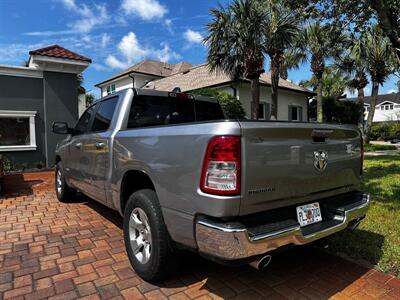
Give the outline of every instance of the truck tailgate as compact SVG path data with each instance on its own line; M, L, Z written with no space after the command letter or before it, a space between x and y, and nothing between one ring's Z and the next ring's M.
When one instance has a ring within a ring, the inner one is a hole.
M360 134L356 127L352 126L309 123L244 121L240 123L242 134L242 196L239 214L243 215L295 204L316 201L320 198L355 190L359 188L361 164L362 166Z

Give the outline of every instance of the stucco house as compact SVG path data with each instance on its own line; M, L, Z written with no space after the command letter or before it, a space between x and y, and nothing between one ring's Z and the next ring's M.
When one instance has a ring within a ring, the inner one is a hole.
M187 62L181 62L177 64L168 64L149 60L145 60L96 85L101 89L101 95L104 96L111 93L128 87L145 88L167 91L171 91L178 86L182 92L189 92L203 88L212 88L226 91L237 98L242 104L248 118L250 117L251 107L251 101L250 82L246 80L233 80L228 76L219 72L210 72L209 68L207 64L193 65ZM308 101L314 94L308 90L295 84L288 80L280 79L279 86L278 115L278 120L301 121L308 121ZM270 73L263 73L260 79L260 96L259 119L268 120L270 117L271 95L271 84Z
M374 123L393 122L400 122L400 91L399 93L395 93L379 95L377 99L377 104L375 110L373 121ZM370 110L371 102L371 97L369 96L364 98L364 117L366 121ZM357 98L348 98L344 100L357 101Z
M0 65L0 154L15 165L27 168L50 167L54 166L54 153L57 142L64 137L52 133L52 122L61 120L73 125L78 118L79 112L82 108L78 98L78 86L77 75L87 68L92 61L88 58L57 45L30 51L28 67Z

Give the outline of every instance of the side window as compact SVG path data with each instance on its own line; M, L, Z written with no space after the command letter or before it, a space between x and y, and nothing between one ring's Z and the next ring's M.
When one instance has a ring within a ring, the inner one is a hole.
M94 118L93 124L92 127L92 132L104 131L108 129L111 123L118 99L119 98L116 97L100 102L99 107Z
M195 121L194 112L194 107L193 100L189 99L185 99L153 96L138 96L133 99L129 117L127 128L131 128L166 125L193 122Z
M92 116L94 112L95 106L94 104L93 106L89 107L82 115L80 119L78 121L75 127L75 131L79 134L85 133L88 131L88 127Z

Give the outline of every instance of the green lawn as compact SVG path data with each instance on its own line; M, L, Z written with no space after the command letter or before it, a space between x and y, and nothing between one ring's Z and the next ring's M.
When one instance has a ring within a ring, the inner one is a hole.
M400 155L395 155L391 156L385 156L366 158L364 164L364 172L363 184L364 190L369 192L371 196L371 206L366 218L354 232L344 231L330 238L329 243L329 249L335 252L344 253L356 259L363 259L376 266L377 269L400 276Z
M364 151L366 152L370 152L384 150L395 150L397 149L396 146L392 145L373 144L364 144Z

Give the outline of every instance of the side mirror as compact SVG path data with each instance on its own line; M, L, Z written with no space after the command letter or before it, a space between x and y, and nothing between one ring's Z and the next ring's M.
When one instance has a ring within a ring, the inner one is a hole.
M69 125L65 122L54 122L52 126L52 131L57 134L68 134L72 133L72 129L67 126Z

